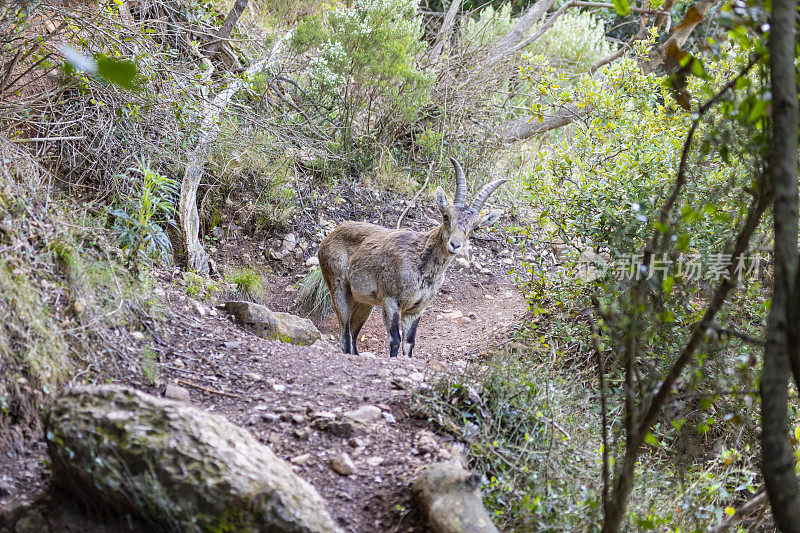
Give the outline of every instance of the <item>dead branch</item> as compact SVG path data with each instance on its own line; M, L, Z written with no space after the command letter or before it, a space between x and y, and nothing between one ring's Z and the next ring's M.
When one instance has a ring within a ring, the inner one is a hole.
M199 238L199 216L196 203L197 192L203 173L206 151L217 135L219 128L217 120L235 94L245 85L247 79L270 68L278 59L285 44L291 35L291 30L277 40L267 57L249 67L242 77L234 79L225 90L219 93L213 100L205 102L200 131L199 139L188 155L186 168L182 182L179 205L180 225L183 244L187 257L187 268L198 272L208 273L210 269L210 258L203 248Z

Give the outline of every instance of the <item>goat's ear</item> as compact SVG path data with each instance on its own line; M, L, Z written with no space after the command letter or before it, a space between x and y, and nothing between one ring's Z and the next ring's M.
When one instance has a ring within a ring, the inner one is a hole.
M479 223L478 222L478 227L482 227L491 225L495 223L499 218L502 213L500 210L495 210L483 215Z
M448 201L444 191L438 186L435 192L436 202L439 208L443 211L448 205Z

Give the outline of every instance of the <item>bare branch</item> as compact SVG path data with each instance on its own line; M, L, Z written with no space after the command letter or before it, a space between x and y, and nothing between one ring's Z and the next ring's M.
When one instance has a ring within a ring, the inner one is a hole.
M180 225L182 240L187 256L187 267L191 270L206 273L210 270L210 259L199 239L199 215L197 209L197 191L202 177L206 151L217 135L219 128L217 120L235 94L244 86L245 80L269 68L277 59L291 34L291 30L276 42L268 56L247 69L241 78L236 78L211 101L206 101L201 123L199 139L188 155L188 161L182 181L179 204Z
M493 45L483 63L483 68L490 68L498 64L501 60L514 51L514 47L526 38L527 34L555 3L555 0L539 0L522 15L512 29L503 37Z
M436 62L440 57L442 52L449 41L451 36L456 16L460 8L461 0L452 0L450 7L448 9L441 27L437 36L436 43L431 52L431 61Z
M672 54L683 46L695 28L704 18L708 11L720 0L701 0L688 10L683 20L666 42L653 50L649 55L647 59L641 59L639 65L643 72L648 73L652 72L657 68Z

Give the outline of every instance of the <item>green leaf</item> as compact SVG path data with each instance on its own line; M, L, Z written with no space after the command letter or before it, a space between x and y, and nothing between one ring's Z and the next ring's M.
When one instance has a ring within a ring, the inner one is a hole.
M697 77L702 78L706 76L706 73L703 64L701 60L695 57L692 61L691 66L691 73Z
M665 223L658 221L654 224L655 229L660 232L665 234L669 232L669 225Z
M618 15L623 16L628 16L630 13L630 6L628 0L613 0L614 9Z
M672 420L671 422L672 426L678 431L680 431L684 424L685 424L686 420L685 418L680 418L682 419Z
M646 443L658 448L660 448L661 444L655 436L650 432L648 432L644 439Z
M662 288L663 292L669 294L673 288L674 282L675 281L673 276L666 276L662 281Z
M690 236L687 234L683 234L678 237L676 243L677 249L682 252L684 252L688 250L690 240Z
M135 65L132 61L118 59L108 57L103 54L98 54L94 57L97 64L97 73L106 80L127 89L134 90L138 89L138 84L136 80L137 74L137 69Z

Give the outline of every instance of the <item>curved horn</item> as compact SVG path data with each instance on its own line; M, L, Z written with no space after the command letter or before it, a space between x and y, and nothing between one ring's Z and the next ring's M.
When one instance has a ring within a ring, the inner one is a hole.
M465 175L463 169L455 158L451 157L449 158L455 170L456 176L456 191L453 203L456 204L466 204L466 198L467 187Z
M472 206L479 211L490 195L501 185L507 181L507 179L499 179L491 182L483 186L475 196L472 202Z

